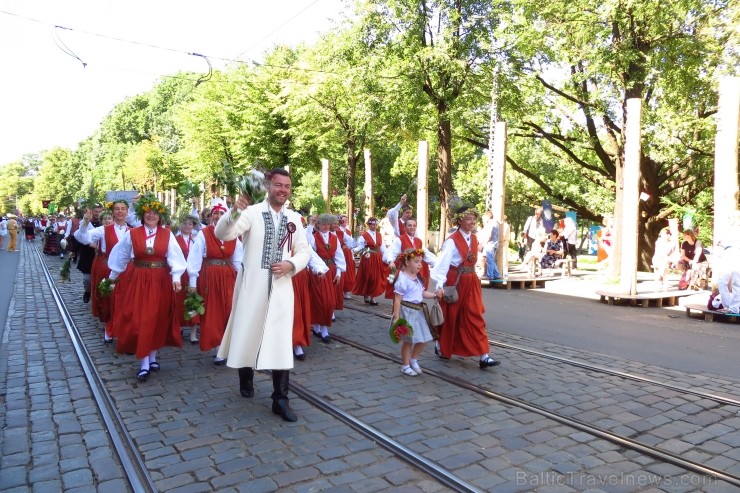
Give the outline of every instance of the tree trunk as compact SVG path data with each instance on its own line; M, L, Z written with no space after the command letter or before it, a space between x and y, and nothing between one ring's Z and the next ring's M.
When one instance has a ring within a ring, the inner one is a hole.
M443 102L437 103L438 119L437 138L438 136L437 152L438 160L437 164L438 178L438 182L440 197L440 248L442 241L446 238L448 230L451 224L451 215L450 204L452 196L452 188L451 167L452 159L451 142L452 144L451 124L447 112L447 105Z
M354 140L350 140L347 144L348 160L347 180L345 194L347 207L346 208L346 213L348 218L348 222L347 226L351 234L354 235L355 227L355 216L354 211L355 207L356 173L356 169L359 158L356 151L356 146Z

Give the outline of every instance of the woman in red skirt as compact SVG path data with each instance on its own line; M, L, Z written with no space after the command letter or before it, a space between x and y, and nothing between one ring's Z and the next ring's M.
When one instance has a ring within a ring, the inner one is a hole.
M175 237L187 262L187 258L197 236L197 232L193 230L196 224L201 225L197 215L190 214L185 216L180 219L179 232ZM197 329L200 317L196 314L190 318L186 318L185 313L185 299L187 295L187 290L183 290L176 296L176 310L180 315L180 327L189 327L190 341L192 345L198 344L199 340L197 334ZM183 274L182 281L182 286L189 286L189 275L187 271Z
M238 239L223 241L215 237L215 225L227 210L226 204L220 199L215 199L211 205L210 224L198 233L192 247L187 260L189 279L189 291L196 291L203 297L204 313L200 317L200 350L207 351L214 349L217 354L231 311L233 294L238 270L243 257L242 243ZM225 359L214 356L214 364L220 366L225 364Z
M136 376L140 383L146 381L151 372L159 371L161 365L156 361L158 350L165 346L181 347L182 343L179 328L179 314L175 313L175 294L181 291L181 277L186 268L186 262L180 248L171 231L162 226L167 222L168 210L153 194L146 194L135 203L136 215L142 220L143 225L129 230L110 252L108 263L111 273L109 278L114 285L131 261L133 266L123 283L115 288L115 309L113 315L113 330L118 339L116 349L120 353L134 353L141 364Z
M321 214L317 220L316 227L312 234L308 235L308 243L329 269L325 274L310 274L311 296L311 320L314 335L321 338L323 342L327 343L331 342L329 331L334 318L334 312L337 306L338 296L337 286L341 286L341 276L346 267L344 256L339 245L339 241L336 235L330 231L332 223L336 220L332 214Z
M98 289L100 282L111 274L108 265L109 255L113 248L124 236L129 229L126 220L129 209L128 203L122 199L108 204L108 210L101 212L99 218L103 224L98 227L93 227L92 222L93 215L91 209L86 209L83 219L74 234L75 240L84 245L91 245L96 247L96 255L91 266L90 279L91 310L93 315L105 324L104 339L105 343L111 343L114 337L112 324L113 296L101 296Z
M378 221L374 216L367 219L367 229L358 237L354 252L360 254L360 263L354 287L353 294L363 296L365 304L378 305L374 298L384 293L386 286L389 269L383 260L385 253L385 248L382 241L382 235L377 229Z

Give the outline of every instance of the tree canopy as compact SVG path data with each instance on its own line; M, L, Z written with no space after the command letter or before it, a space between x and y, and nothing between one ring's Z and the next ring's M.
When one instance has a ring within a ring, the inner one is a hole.
M273 47L260 63L234 64L201 83L195 74L177 73L162 78L152 89L117 104L93 134L75 149L51 149L0 167L0 194L5 212L22 204L32 213L42 212L40 200L49 199L64 207L87 195L91 185L98 189L168 190L188 181L219 192L219 175L226 164L239 171L255 166L289 166L295 178L294 206L308 211L320 207L318 185L322 158L331 162L334 211L353 214L362 205L364 168L361 164L365 148L372 152L377 205L382 209L394 205L402 193L414 191L418 140L428 140L434 149L430 209L433 226L443 227L454 196L481 208L486 203L487 151L491 112L509 125L507 200L515 224L530 206L546 198L592 222L619 210L619 184L624 158L626 100L639 97L643 102L641 187L651 198L641 204L641 248L645 262L655 236L667 218L691 207L698 215L711 216L711 194L718 79L740 73L739 2L735 0L492 0L356 0L347 16L312 46Z

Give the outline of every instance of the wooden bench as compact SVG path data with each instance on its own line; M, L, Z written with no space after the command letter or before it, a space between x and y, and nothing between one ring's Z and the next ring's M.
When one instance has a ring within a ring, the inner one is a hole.
M689 304L685 305L687 317L691 318L691 314L692 310L698 312L704 317L704 321L709 322L714 322L715 317L719 317L723 316L727 318L731 322L737 322L740 318L740 314L728 313L718 311L714 310L709 310L706 305L696 304Z
M569 258L565 258L556 260L554 265L554 269L561 268L560 272L563 277L567 275L569 278L572 274L572 266L574 262L573 258L567 257ZM550 272L552 273L553 268Z
M532 277L516 278L510 277L504 281L503 279L491 281L481 281L489 286L511 290L513 288L527 289L528 288L544 288L546 280L552 280L552 278L542 277Z
M627 300L630 306L635 306L638 304L644 308L649 307L652 301L656 307L663 307L664 303L668 306L676 306L678 298L693 294L696 292L687 290L681 291L653 291L634 294L624 294L616 292L602 291L595 292L600 296L600 302L605 302L610 305L615 305L618 301Z

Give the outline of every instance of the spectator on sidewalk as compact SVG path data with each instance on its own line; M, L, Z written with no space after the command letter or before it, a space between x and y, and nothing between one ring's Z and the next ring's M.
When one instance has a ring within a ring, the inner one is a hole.
M666 287L667 283L667 276L668 272L676 263L678 254L677 243L673 240L670 228L666 227L660 231L659 237L656 241L654 249L654 255L652 258L652 265L655 275L655 281L662 287Z
M534 243L539 237L540 230L544 230L544 224L542 216L542 207L536 207L533 215L528 217L525 223L523 230L527 244L527 251L531 250Z
M560 234L561 239L563 240L565 249L563 259L565 256L569 256L573 261L572 267L577 269L577 249L576 245L577 239L577 231L576 224L572 217L566 216L564 220L564 227Z

